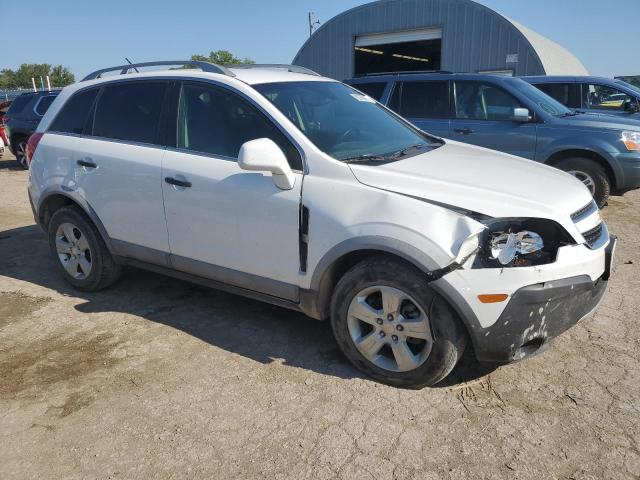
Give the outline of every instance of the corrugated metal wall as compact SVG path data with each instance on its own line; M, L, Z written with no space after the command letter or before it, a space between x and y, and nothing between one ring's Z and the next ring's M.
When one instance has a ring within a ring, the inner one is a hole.
M341 80L353 76L355 37L363 34L415 29L439 26L443 28L441 69L456 72L476 72L480 70L497 70L514 69L516 75L541 75L545 73L540 59L522 33L506 19L492 10L469 0L382 0L355 8L335 17L324 25L306 42L293 60L294 64L310 68L326 76ZM506 63L508 54L518 54L518 63Z

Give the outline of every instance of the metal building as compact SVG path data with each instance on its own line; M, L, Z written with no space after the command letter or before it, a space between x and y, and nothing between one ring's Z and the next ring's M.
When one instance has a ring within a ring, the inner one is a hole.
M482 5L469 0L381 0L351 9L335 17L320 27L302 47L292 62L297 65L308 67L324 75L341 80L363 74L404 71L444 71L525 75L588 75L586 68L572 53L552 41Z

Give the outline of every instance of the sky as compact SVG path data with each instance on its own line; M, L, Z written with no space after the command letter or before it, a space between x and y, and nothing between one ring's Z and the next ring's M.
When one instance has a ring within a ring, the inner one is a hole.
M23 63L40 63L61 64L67 67L79 78L96 69L124 63L124 56L138 62L162 59L185 59L196 53L208 54L211 50L228 49L237 56L250 58L259 63L290 63L308 36L307 12L314 11L321 23L346 10L368 2L364 0L123 0L0 0L0 18L10 19L0 26L3 42L0 51L0 68L16 68ZM591 74L605 76L640 74L640 23L640 0L477 0L483 4L519 22L569 49L583 62Z

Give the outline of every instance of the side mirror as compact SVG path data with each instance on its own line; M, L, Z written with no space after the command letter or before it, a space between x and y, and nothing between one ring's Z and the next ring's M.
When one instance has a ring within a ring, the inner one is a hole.
M238 164L241 169L249 171L266 171L271 172L274 184L279 188L283 190L289 190L293 188L295 184L295 177L287 161L285 155L275 142L267 138L261 138L244 143L241 147L238 158Z
M514 108L511 120L515 122L529 122L531 119L531 115L529 109L525 108Z

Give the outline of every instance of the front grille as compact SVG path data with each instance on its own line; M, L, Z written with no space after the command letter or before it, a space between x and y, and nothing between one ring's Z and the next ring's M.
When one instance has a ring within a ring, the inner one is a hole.
M575 212L571 216L572 222L576 223L590 215L594 212L598 210L595 201L591 201L591 202Z
M604 224L600 223L599 225L587 231L582 233L583 236L587 244L592 247L596 244L603 234Z

